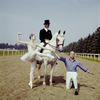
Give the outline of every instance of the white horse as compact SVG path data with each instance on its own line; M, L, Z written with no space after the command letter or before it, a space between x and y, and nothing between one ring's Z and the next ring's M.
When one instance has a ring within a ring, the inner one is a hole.
M45 47L54 51L57 53L60 51L60 53L63 49L64 42L65 38L64 39L65 31L62 33L60 31L56 33L55 33L53 37L50 41ZM54 56L54 59L50 59L47 57L42 57L45 59L42 61L40 61L38 69L39 72L41 67L41 66L44 61L44 72L43 85L47 84L45 82L46 75L47 65L50 64L51 64L50 80L50 85L52 85L52 77L54 68L56 64L57 58L54 54L53 52L46 50L44 50L43 53L44 54L52 56ZM45 43L40 43L41 46L45 45L43 44ZM40 50L39 46L37 49ZM37 77L40 78L40 76Z

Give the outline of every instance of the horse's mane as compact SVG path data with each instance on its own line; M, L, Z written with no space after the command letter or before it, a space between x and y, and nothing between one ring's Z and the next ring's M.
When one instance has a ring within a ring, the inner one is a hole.
M50 41L50 42L56 40L56 38L58 34L59 33L55 33Z

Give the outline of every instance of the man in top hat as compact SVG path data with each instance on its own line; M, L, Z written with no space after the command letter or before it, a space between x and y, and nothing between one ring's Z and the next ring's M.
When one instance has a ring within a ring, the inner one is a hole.
M40 30L39 37L40 41L45 43L49 43L49 42L52 38L52 33L50 29L49 31L50 21L49 20L45 20L44 23L44 28Z

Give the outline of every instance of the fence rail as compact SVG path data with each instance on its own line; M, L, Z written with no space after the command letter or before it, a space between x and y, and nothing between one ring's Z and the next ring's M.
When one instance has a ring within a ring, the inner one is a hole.
M100 61L100 54L96 54L86 53L75 53L76 56L78 56L89 59L97 61Z
M26 53L28 51L26 50L14 50L4 49L0 49L0 56L15 55L22 55Z

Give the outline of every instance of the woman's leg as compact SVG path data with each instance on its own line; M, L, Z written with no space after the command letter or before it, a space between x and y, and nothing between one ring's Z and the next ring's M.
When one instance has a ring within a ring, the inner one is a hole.
M51 55L47 55L42 53L37 52L39 51L34 51L29 59L30 63L31 62L35 60L36 55L43 57L50 57L48 58L53 59L55 58Z
M47 55L39 52L36 52L36 54L42 57L48 57L52 59L53 59L55 58L51 55Z
M33 62L35 59L36 55L36 51L35 51L31 53L31 55L28 60L31 62Z
M32 62L31 63L31 67L30 76L30 80L29 84L32 89L32 82L34 78L34 71L36 64L36 60Z
M23 55L20 59L23 61L27 61L29 56L30 56L30 53L27 53Z

